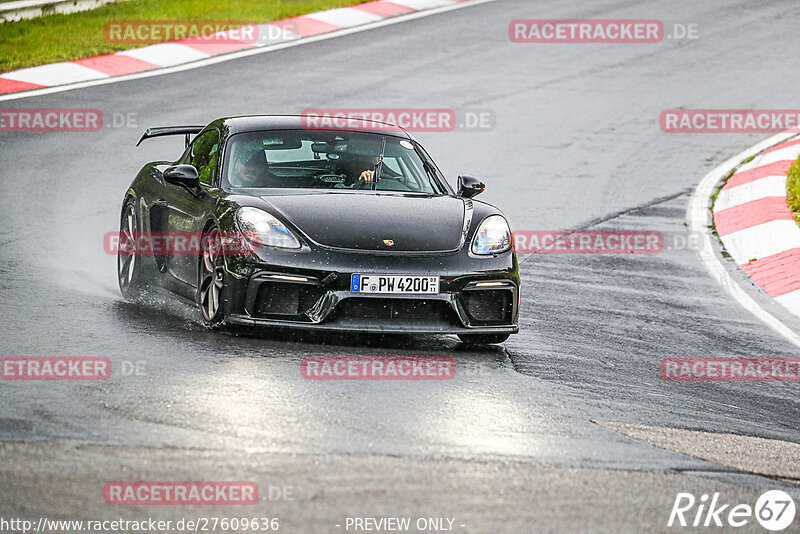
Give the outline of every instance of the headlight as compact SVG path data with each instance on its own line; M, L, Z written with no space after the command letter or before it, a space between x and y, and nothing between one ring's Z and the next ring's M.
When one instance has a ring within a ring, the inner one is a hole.
M482 222L477 231L474 238L471 249L474 254L485 255L498 254L507 251L511 248L511 233L507 222L502 216L494 215L487 218Z
M285 225L272 215L262 210L251 207L241 207L237 213L237 223L240 230L246 237L249 241L264 245L282 248L297 249L301 248L301 244Z

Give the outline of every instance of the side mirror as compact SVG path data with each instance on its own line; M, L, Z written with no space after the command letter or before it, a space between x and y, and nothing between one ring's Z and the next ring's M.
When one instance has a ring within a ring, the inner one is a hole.
M485 184L479 179L471 176L463 175L458 176L458 196L465 198L472 198L483 192L485 188Z
M171 166L164 170L163 176L166 181L171 184L185 186L191 188L199 187L199 174L197 170L194 166L185 164Z

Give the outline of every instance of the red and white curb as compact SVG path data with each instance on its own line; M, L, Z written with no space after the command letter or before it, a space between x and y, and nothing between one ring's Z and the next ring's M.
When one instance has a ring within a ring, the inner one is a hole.
M768 149L737 169L722 189L714 204L713 219L718 234L726 250L738 265L751 277L753 281L792 313L800 317L800 228L795 222L787 203L785 190L788 170L797 160L800 155L800 140L792 139Z
M333 9L263 24L257 26L258 35L278 36L267 40L257 40L246 42L227 37L226 32L215 34L220 38L210 40L206 36L152 45L107 55L45 65L0 74L0 94L6 94L101 80L198 62L217 56L285 43L319 35L376 23L390 18L467 3L481 3L474 0L378 0L348 7Z
M701 238L698 254L715 279L728 289L738 302L795 345L800 347L800 336L755 301L752 296L735 282L713 250L710 229L713 224L725 249L738 266L746 272L757 285L795 316L800 317L800 229L795 222L787 204L785 186L788 171L800 155L800 141L796 131L780 133L731 158L706 175L693 193L687 213L690 230ZM733 170L734 174L726 181L713 204L713 219L710 211L712 194L718 185Z

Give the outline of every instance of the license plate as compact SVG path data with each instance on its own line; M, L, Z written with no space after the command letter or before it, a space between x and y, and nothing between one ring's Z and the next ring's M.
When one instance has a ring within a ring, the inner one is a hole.
M439 276L382 275L375 275L353 274L351 277L351 292L381 294L439 294Z

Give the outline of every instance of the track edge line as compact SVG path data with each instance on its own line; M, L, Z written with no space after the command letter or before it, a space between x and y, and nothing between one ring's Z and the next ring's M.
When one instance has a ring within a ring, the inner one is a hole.
M703 237L697 252L702 262L714 279L730 293L738 303L758 318L774 331L781 335L794 345L800 348L800 336L779 319L756 302L731 276L722 261L713 251L711 229L711 196L715 187L734 167L749 157L757 154L770 147L796 135L797 131L786 131L775 135L752 146L727 160L712 170L702 178L692 194L687 209L687 221L691 232Z

